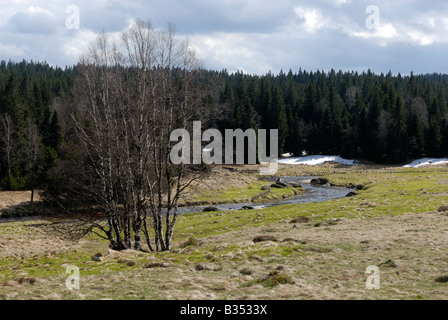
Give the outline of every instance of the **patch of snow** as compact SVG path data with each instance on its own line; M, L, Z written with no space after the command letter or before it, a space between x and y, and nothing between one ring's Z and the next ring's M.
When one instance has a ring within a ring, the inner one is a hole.
M342 158L339 156L314 155L313 155L302 157L298 157L283 159L282 159L277 162L284 164L310 165L312 166L319 165L323 164L327 162L332 162L341 164L346 165L355 165L358 163L357 160L350 160Z
M415 160L409 164L402 167L409 168L415 168L427 165L435 165L448 164L448 158L424 158L416 160Z

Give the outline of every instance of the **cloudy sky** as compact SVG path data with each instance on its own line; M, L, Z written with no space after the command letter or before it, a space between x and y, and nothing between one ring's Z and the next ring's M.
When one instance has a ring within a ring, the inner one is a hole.
M195 46L206 69L237 71L261 74L271 71L276 74L281 70L327 70L360 71L370 69L376 73L389 72L407 74L412 70L416 73L448 73L448 0L418 0L247 0L35 0L0 0L0 60L20 60L46 61L53 65L63 67L77 63L80 54L85 52L87 45L96 34L102 31L117 33L124 30L135 18L150 19L155 27L164 28L170 21L176 25L178 35L182 37L188 36L191 43Z

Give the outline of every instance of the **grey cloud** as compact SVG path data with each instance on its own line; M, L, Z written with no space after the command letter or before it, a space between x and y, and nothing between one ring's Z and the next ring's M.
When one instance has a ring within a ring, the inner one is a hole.
M58 20L51 16L49 16L43 13L35 14L29 14L24 12L18 11L12 18L8 20L8 25L7 30L20 34L42 34L51 35L55 33Z
M117 1L108 1L104 4L99 3L95 3L91 2L84 2L78 5L80 12L80 24L81 28L91 30L97 33L104 31L109 32L117 32L121 31L128 26L132 18L137 18L137 16L133 16L131 10Z
M136 16L143 19L150 18L156 26L164 27L167 22L173 22L178 26L179 32L186 34L220 32L259 32L263 33L272 32L287 21L294 17L292 1L286 0L273 1L269 0L259 1L220 1L198 0L194 1L172 0L154 0L143 5L132 13Z
M105 0L65 0L51 3L51 8L42 0L34 0L27 3L15 13L5 18L0 11L0 26L1 48L10 55L17 49L17 57L21 55L26 59L43 60L62 66L76 63L73 52L84 51L85 40L92 32L119 32L125 29L133 18L150 19L156 27L165 27L168 22L174 22L180 36L188 35L192 43L199 48L206 68L235 70L239 68L255 73L303 68L309 70L323 69L362 70L369 68L376 72L409 73L411 69L417 72L448 72L444 54L448 46L448 2L440 0L428 2L413 0L404 1L366 0L299 0L223 0L219 1L201 0L153 0L149 1ZM366 29L365 22L368 15L365 11L369 4L376 4L380 10L382 23L392 26L393 36L381 38L382 34L376 34ZM81 31L66 30L65 25L65 7L72 4L80 8ZM306 28L306 18L297 14L297 8L315 10L318 14L315 28ZM26 9L31 6L39 6L46 9L53 14L37 13L29 14ZM69 43L74 50L70 55L66 48ZM427 41L420 40L427 36Z

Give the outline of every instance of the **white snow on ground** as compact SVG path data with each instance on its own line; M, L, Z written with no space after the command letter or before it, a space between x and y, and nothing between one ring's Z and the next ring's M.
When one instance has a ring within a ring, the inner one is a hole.
M342 158L339 156L312 155L311 155L310 156L300 157L288 158L279 160L278 162L284 164L310 165L314 166L315 165L319 165L323 164L327 162L333 162L345 165L356 165L358 161L354 160L350 160Z
M410 168L414 168L427 165L435 165L448 164L448 158L421 158L423 159L419 159L412 162L408 165L406 165L403 167Z

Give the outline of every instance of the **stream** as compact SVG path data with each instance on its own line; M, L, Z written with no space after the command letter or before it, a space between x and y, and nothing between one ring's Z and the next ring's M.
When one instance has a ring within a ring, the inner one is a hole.
M295 182L300 183L305 190L306 191L302 194L285 199L274 200L269 202L257 203L248 202L244 203L234 203L214 205L205 205L185 207L181 207L177 210L182 214L193 212L199 212L208 207L215 207L222 211L239 210L246 206L258 209L280 205L300 203L309 203L322 202L345 197L350 192L354 190L345 187L321 186L310 183L310 180L318 177L279 177L286 182ZM266 179L268 181L274 182L278 177Z
M287 182L295 182L300 183L305 190L303 194L284 199L274 200L268 202L258 203L247 202L245 203L234 203L214 205L204 205L180 207L178 208L179 214L184 214L194 212L201 212L204 208L211 207L215 207L222 211L239 210L245 207L251 207L254 209L260 209L280 205L300 203L309 203L322 202L345 197L350 192L354 190L345 187L321 186L310 183L310 180L318 177L279 177ZM8 222L32 220L37 220L43 217L39 216L34 216L30 217L0 218L0 223ZM274 182L278 177L266 178L267 183L269 182Z

